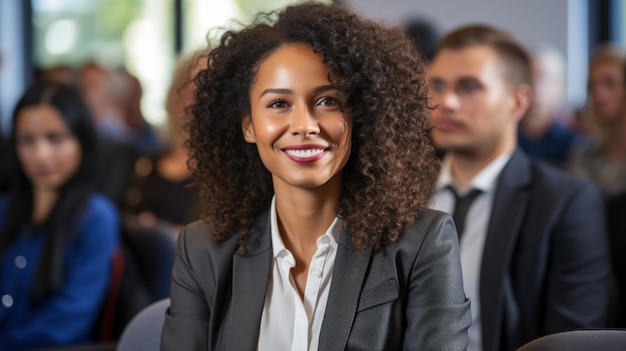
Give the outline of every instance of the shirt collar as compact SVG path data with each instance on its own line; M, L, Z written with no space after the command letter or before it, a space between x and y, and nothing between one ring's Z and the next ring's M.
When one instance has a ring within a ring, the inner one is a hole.
M472 188L487 192L494 190L496 186L499 175L512 156L512 152L511 152L500 155L485 167L471 180L467 190ZM448 186L451 186L458 189L451 173L451 163L449 157L445 157L443 161L436 187L438 191Z
M270 212L271 236L273 252L273 257L276 258L284 251L288 251L280 235L277 221L277 217L275 201L275 196L273 196L271 203ZM318 246L321 238L325 236L329 238L331 245L336 247L343 224L343 221L337 217L335 218L324 234L317 239Z

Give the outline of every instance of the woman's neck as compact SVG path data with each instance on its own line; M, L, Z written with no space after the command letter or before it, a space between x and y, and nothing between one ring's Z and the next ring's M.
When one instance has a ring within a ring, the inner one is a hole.
M336 177L323 186L314 189L292 188L287 189L275 184L276 210L280 233L286 247L295 255L299 252L303 253L316 249L316 240L325 233L336 217L336 212L340 202L341 192L341 177Z
M290 272L294 280L301 298L303 298L309 269L312 258L317 249L317 239L325 233L336 217L336 211L339 206L341 194L341 175L335 177L322 186L311 189L300 188L288 186L284 183L274 182L276 212L279 232L285 246L293 255L296 263Z
M31 219L33 224L38 225L43 223L49 216L55 204L58 199L58 192L49 190L39 189L34 189L33 194L33 210Z

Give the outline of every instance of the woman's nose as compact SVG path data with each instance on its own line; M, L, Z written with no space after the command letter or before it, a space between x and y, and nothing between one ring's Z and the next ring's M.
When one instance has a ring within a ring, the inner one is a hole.
M305 106L297 106L293 111L291 124L292 134L297 135L301 135L306 136L319 133L319 127L317 119L310 109Z

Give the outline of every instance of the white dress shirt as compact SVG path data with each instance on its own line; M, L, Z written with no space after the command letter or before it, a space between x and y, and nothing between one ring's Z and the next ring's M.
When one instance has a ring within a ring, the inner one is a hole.
M469 187L460 190L456 185L451 172L449 158L444 159L438 180L432 208L452 214L455 206L455 197L448 185L454 187L459 195L463 196L473 189L478 189L482 191L473 202L467 214L464 229L460 242L460 254L464 287L466 295L471 301L472 324L468 331L469 339L468 351L482 351L482 334L480 308L480 274L484 245L492 208L494 195L500 173L513 153L506 153L497 158L479 172L471 181Z
M260 335L258 343L258 351L290 350L295 351L313 351L318 349L319 336L328 298L337 248L337 242L343 222L336 217L324 235L317 238L317 249L312 258L307 278L303 299L300 296L294 280L290 272L291 268L295 267L295 260L293 255L285 246L279 232L274 198L271 204L271 236L273 252L271 275L268 285L260 327Z

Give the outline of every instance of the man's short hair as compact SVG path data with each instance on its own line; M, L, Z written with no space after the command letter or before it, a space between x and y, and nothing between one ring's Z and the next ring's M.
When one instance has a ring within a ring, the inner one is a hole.
M474 46L485 46L490 47L495 50L500 59L503 64L505 80L513 86L524 84L532 86L532 73L530 59L528 54L516 40L508 33L485 25L472 25L459 28L446 35L439 43L438 50L447 49L456 50Z

